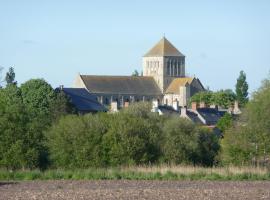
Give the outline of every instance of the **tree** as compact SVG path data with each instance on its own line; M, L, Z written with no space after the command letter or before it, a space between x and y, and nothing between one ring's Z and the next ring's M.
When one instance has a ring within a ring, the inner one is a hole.
M132 76L139 76L139 73L136 69L132 74Z
M111 116L101 113L100 114L92 115L91 114L82 116L72 115L68 115L61 118L58 123L54 124L47 134L48 141L48 145L50 149L50 156L53 163L55 167L68 168L83 168L97 166L102 166L102 159L101 152L102 139L104 135L107 131L108 123L107 118Z
M57 90L59 89L55 90L55 98L52 102L50 108L51 106L51 111L52 117L55 121L59 120L63 115L74 114L78 113L75 107L72 103L69 97L61 90Z
M178 118L172 118L174 119L167 120L164 125L163 131L164 135L163 151L164 157L165 162L173 164L186 164L193 163L197 145L196 129L194 124L186 119Z
M248 84L246 80L246 75L244 71L240 71L240 74L237 80L236 87L236 98L238 101L240 106L245 106L245 105L248 101Z
M25 136L27 120L27 116L25 112L24 106L22 101L20 89L13 85L10 85L5 88L0 90L0 139L1 137L0 144L0 165L10 169L14 169L24 167L28 166L27 165L24 155L25 150L23 148L23 144L25 140Z
M48 150L45 144L45 137L44 133L51 125L54 120L52 110L52 106L55 100L55 93L53 89L45 80L41 79L31 79L21 85L22 100L26 110L29 119L29 123L27 125L27 136L29 139L28 148L33 150L29 153L33 155L38 155L38 166L42 168L46 167L48 163Z
M232 90L226 89L228 90L222 90L215 92L207 91L199 92L192 96L190 102L196 102L198 103L203 102L207 104L208 105L214 104L225 108L229 108L234 102L236 98L236 97Z
M212 103L213 92L209 91L202 91L204 92L199 92L192 96L190 100L190 102L194 102L198 103L203 102L209 105Z
M6 74L5 80L7 84L7 85L14 84L16 85L17 83L15 80L15 75L14 68L12 67L10 67L8 72Z
M265 163L268 157L270 159L270 132L269 134L270 126L270 100L270 77L269 79L264 80L262 85L259 90L255 92L252 96L251 100L247 103L245 108L240 118L234 126L225 132L224 138L222 142L222 149L223 161L227 163L240 164L245 164L258 163L260 162Z
M29 113L33 119L38 119L39 121L42 119L44 120L43 123L46 122L45 124L49 125L52 119L51 116L51 106L53 102L55 99L55 93L53 89L50 84L48 84L45 80L41 79L32 79L22 84L21 87L23 101Z
M198 136L196 152L194 163L204 166L214 166L212 165L216 164L217 160L216 158L219 152L220 148L220 146L218 136L208 129L206 128L201 128L197 127Z
M2 80L2 74L1 76L3 69L4 68L0 66L0 90L2 87L2 85L1 85L3 81Z
M232 117L229 113L225 113L225 115L219 119L219 121L217 123L217 128L219 128L223 134L228 128L232 127L233 123L233 121Z

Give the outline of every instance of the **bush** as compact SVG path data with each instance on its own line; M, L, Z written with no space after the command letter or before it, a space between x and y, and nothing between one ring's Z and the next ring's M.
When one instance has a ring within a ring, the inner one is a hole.
M165 162L173 164L181 164L192 163L197 146L197 142L196 131L195 125L190 121L186 119L178 118L174 118L167 120L164 125L163 131L164 137L163 151L164 157Z

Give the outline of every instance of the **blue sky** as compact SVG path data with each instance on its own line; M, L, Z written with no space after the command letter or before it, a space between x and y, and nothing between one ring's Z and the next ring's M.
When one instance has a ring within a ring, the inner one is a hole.
M125 0L69 1L56 1L0 0L0 65L7 70L9 66L14 66L17 80L20 84L31 78L44 78L55 87L60 85L71 86L77 73L99 75L130 75L134 69L142 70L142 55L148 51L165 33L167 38L186 56L186 69L189 74L200 78L201 82L212 90L225 89L229 88L234 89L237 78L241 69L246 72L251 91L259 87L262 79L267 78L270 70L270 0L256 0L192 1L171 0L161 1Z

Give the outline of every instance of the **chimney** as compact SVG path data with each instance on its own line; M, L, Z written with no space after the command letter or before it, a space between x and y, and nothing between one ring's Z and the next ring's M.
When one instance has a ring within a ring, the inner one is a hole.
M176 100L174 101L173 102L173 109L177 111L179 110L179 108L178 101Z
M125 103L124 101L124 106L125 108L129 107L129 102L127 100Z
M206 106L205 102L201 101L203 102L200 102L200 108L205 108Z
M152 110L150 111L154 112L158 112L158 100L154 99L152 102Z
M118 105L116 101L112 101L114 102L111 102L111 109L110 107L111 112L118 112Z
M180 117L187 118L188 117L187 114L187 108L185 107L181 107L181 110Z
M198 110L197 109L197 102L192 102L191 105L191 109L194 111Z
M234 106L233 113L236 114L241 114L241 109L240 111L238 101L236 101L234 102Z
M63 91L64 85L60 85L59 88L62 92L62 89Z

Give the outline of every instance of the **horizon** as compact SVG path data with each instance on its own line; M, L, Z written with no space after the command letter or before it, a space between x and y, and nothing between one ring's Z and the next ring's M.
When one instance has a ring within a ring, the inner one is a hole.
M14 67L17 81L20 84L32 78L43 78L55 88L61 85L71 87L77 74L98 75L115 75L124 76L131 75L134 70L142 71L142 56L154 46L164 35L176 48L186 56L186 72L191 76L195 75L201 81L205 88L209 87L211 90L230 89L234 90L237 79L241 70L246 73L249 86L249 94L261 86L261 81L268 77L270 66L269 62L270 42L270 11L270 2L265 0L260 2L252 1L223 1L218 3L211 1L198 2L170 1L161 3L152 1L146 2L140 0L135 2L116 1L112 2L100 1L79 1L71 3L64 1L40 3L33 1L18 1L0 2L0 26L2 30L0 34L0 66L4 67L2 74L3 78L9 67Z

